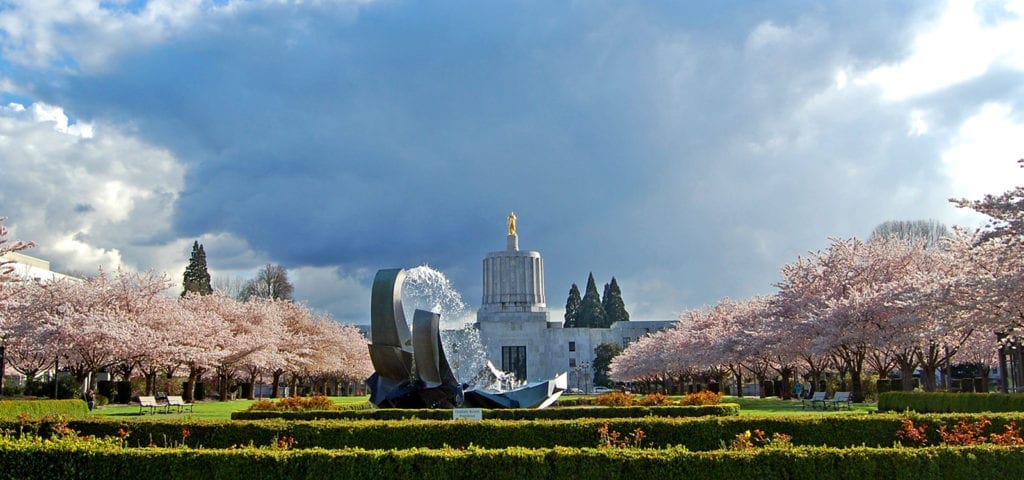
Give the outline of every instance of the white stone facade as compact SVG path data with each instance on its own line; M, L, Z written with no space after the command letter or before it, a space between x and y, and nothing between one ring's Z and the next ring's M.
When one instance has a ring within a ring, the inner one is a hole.
M56 272L50 271L50 262L46 260L15 252L8 252L0 257L5 260L12 262L6 265L13 269L12 276L18 280L48 281L62 280L81 281L80 279Z
M563 328L562 319L551 320L546 306L544 284L543 260L537 251L518 251L518 235L509 233L506 250L488 254L483 262L483 296L481 306L477 313L477 325L488 356L500 369L513 372L531 382L550 379L563 372L569 372L570 387L591 388L592 374L586 366L593 364L595 348L602 343L616 343L625 346L648 333L671 327L675 321L641 321L617 322L609 328Z

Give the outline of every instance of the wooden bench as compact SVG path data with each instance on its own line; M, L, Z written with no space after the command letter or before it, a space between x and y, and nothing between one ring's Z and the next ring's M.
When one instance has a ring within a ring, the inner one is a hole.
M818 408L820 403L820 408L825 409L827 406L826 402L828 401L827 396L827 392L823 391L814 392L810 399L805 399L801 401L801 409L805 408L809 406L812 408Z
M181 396L167 396L167 407L169 412L170 407L175 406L178 408L178 413L182 412L184 408L188 408L189 412L193 412L193 403L185 402Z
M138 400L140 407L140 414L142 414L145 408L149 408L151 414L156 413L156 409L161 406L156 400L155 396L139 396Z
M842 408L841 404L845 404L845 408L849 410L852 406L852 392L837 392L832 400L827 402L827 403L831 404L832 408L838 409Z

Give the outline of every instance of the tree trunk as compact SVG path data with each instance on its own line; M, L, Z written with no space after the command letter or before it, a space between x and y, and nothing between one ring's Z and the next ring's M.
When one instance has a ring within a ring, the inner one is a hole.
M258 374L254 369L249 371L248 382L250 386L248 393L247 391L246 399L251 400L255 399L256 382Z
M281 377L285 372L282 370L274 370L272 373L272 389L271 398L280 398L280 385Z
M738 366L736 367L730 366L729 368L732 372L734 376L736 383L737 393L737 397L743 398L744 394L743 395L742 370Z
M862 377L862 364L850 369L851 381L852 401L859 403L865 400Z
M793 367L784 367L779 370L781 377L781 387L780 398L787 400L792 398L792 389L790 385L790 378L793 374Z
M151 371L142 368L144 375L145 385L144 390L145 388L146 395L150 396L155 395L156 387L156 382L157 372L155 368Z
M228 401L228 376L227 374L228 368L222 365L217 367L218 383L218 387L219 401L223 402Z
M190 403L194 401L195 386L198 379L200 378L205 368L189 365L189 374L184 387L183 398L185 401Z
M923 389L927 392L935 392L937 389L937 383L936 376L937 366L933 365L922 365L922 371L921 378Z

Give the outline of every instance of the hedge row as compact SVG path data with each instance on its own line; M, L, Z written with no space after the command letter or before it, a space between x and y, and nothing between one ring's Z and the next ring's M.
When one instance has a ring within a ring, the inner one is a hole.
M578 449L569 448L537 449L509 448L505 449L323 450L282 450L260 449L211 450L189 449L119 449L111 446L64 442L49 443L0 443L0 479L86 479L103 478L161 480L208 478L297 479L357 478L365 480L421 479L425 480L598 479L663 480L667 478L733 478L831 480L880 478L906 480L1002 478L1024 478L1024 447L852 448L848 449L818 448L771 449L752 452L688 452L684 450Z
M15 419L21 415L28 415L34 418L59 415L68 418L81 418L87 416L89 412L87 402L77 400L0 400L0 419Z
M586 418L635 418L653 416L670 417L734 416L739 414L739 404L722 404L701 406L677 406L576 408L518 409L482 409L483 419L525 420L558 419L568 420ZM451 420L454 412L450 409L371 409L373 410L290 411L253 411L233 412L230 417L234 420L253 420L279 418L291 420L335 419L364 419L387 420L414 419Z
M936 414L903 416L892 414L859 416L753 417L707 417L699 419L665 418L552 420L534 421L485 420L481 422L420 420L389 421L357 420L286 421L281 419L253 421L217 421L183 418L160 420L125 420L93 418L68 422L68 426L82 435L114 438L126 434L129 446L172 446L184 444L192 447L219 448L250 445L267 446L286 436L297 440L296 448L339 448L390 449L461 447L503 448L510 446L533 448L570 447L595 447L599 440L598 429L607 423L609 430L626 435L638 428L645 433L644 447L663 448L679 445L693 451L717 450L743 432L758 429L770 436L775 433L790 434L794 445L845 447L861 446L886 447L893 445L904 418L911 418L915 425L929 424L934 444L941 424L951 428L962 418L975 423L982 415L960 414ZM1024 426L1024 414L993 414L986 417L992 422L986 433L1002 433L1010 420ZM0 423L0 428L11 432L34 431L44 436L53 430L49 424L36 424L30 429L15 422Z
M1024 411L1024 394L980 393L911 392L886 392L879 395L878 405L879 411L890 411L901 412L909 410L921 413L963 412L968 413L993 412L1007 412Z

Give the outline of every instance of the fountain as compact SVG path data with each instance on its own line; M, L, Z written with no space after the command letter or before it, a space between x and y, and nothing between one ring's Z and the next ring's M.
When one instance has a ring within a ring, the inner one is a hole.
M409 274L403 269L379 270L375 277L371 295L371 324L372 342L369 346L371 359L375 372L367 381L371 391L371 402L380 407L407 408L502 407L543 408L553 403L566 387L566 374L562 373L554 379L507 389L509 376L486 361L488 368L480 369L481 375L474 376L473 383L460 383L445 353L440 330L440 314L420 309L414 311L412 333L410 333L402 303L402 288ZM439 297L447 304L434 303L433 308L446 309L455 314L465 309L460 297L446 293ZM437 285L439 272L413 269L413 286L418 281L427 285ZM476 354L473 360L483 361L482 348L469 347L457 352L462 357L467 353ZM444 278L440 292L455 292ZM460 340L473 339L473 332L463 333ZM473 361L461 362L470 367ZM479 346L479 333L475 337ZM477 387L484 382L486 387Z

